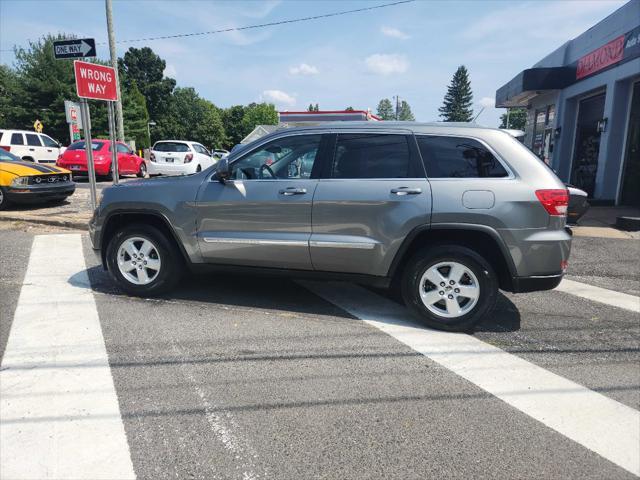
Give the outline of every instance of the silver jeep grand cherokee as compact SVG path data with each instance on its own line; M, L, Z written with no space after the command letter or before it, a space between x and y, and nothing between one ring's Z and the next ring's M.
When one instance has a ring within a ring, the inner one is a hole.
M514 138L503 131L464 124L374 123L350 122L281 130L260 139L220 161L216 166L190 176L136 181L106 189L90 224L91 241L114 280L129 294L147 296L164 293L177 284L183 269L209 268L267 272L290 276L312 276L349 280L397 290L409 308L428 326L449 330L468 330L490 312L496 301L498 289L514 292L553 289L561 280L570 251L571 235L565 225L568 196L566 188L550 169Z

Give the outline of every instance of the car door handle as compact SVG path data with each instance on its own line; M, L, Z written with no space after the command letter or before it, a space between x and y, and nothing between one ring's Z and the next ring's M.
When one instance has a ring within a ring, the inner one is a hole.
M35 151L35 149L33 148L29 148L29 151Z
M308 191L304 188L292 187L286 187L288 188L279 190L279 194L287 196L296 195L300 195L308 193L306 192Z
M401 196L406 195L414 195L421 194L422 192L421 188L420 188L399 187L391 190L391 193L397 195Z

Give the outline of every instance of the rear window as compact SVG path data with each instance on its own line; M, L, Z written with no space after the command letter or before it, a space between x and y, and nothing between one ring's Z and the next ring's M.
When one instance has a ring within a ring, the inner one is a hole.
M24 141L22 133L13 133L11 137L11 145L24 145Z
M73 143L73 144L69 146L67 150L84 150L85 148L85 144L84 140L79 142ZM100 142L92 142L92 150L95 151L99 151L103 147L104 143Z
M172 142L163 142L154 144L153 150L161 152L187 152L191 151L188 145L184 143Z
M508 172L489 150L485 148L481 143L473 139L461 137L429 136L417 136L418 145L426 167L428 177L433 178L499 178L508 176Z

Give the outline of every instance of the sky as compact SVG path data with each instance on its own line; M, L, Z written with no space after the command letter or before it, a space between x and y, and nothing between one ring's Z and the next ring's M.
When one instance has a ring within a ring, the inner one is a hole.
M423 0L357 13L305 22L218 34L134 42L128 40L245 26L361 8L389 3L394 0L357 1L337 0L192 1L164 0L113 0L113 9L118 56L122 56L129 47L149 46L167 62L165 74L177 80L178 86L195 88L200 95L221 107L263 101L274 103L279 110L305 110L310 103L318 103L321 110L352 108L375 111L380 99L398 95L409 103L417 121L438 121L438 112L451 77L460 64L469 70L476 114L485 107L476 122L496 127L504 110L493 108L496 90L519 73L619 8L627 0L501 1L467 0L463 1ZM11 50L14 45L23 46L47 33L65 33L97 39L99 58L108 60L105 2L101 0L0 0L0 63L12 65L15 59Z

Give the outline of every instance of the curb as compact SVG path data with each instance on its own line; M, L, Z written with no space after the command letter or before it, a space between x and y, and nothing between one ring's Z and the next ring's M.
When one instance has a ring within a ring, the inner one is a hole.
M56 226L75 229L82 230L88 230L88 221L84 221L84 222L68 220L46 219L39 219L27 218L16 216L9 216L3 215L0 220L23 222L51 226Z

